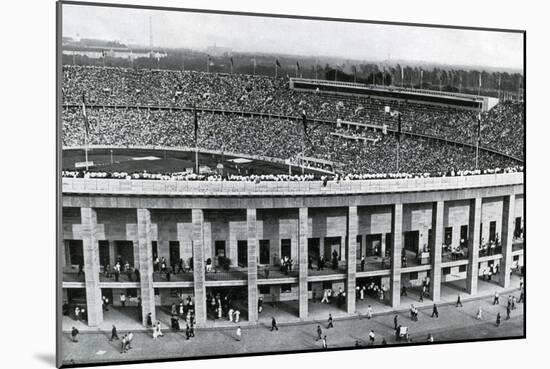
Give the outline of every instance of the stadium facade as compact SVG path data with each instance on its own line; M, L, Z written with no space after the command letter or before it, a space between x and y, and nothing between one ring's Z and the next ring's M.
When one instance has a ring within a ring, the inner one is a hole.
M102 297L109 296L114 304L120 304L119 296L140 297L142 324L150 312L154 320L160 308L177 302L179 292L193 297L197 326L204 326L207 320L207 294L221 289L241 291L249 324L258 323L258 300L294 301L296 319L307 320L313 293L319 300L324 289L343 290L346 295L342 313L350 316L358 313L356 287L367 281L375 281L382 291L381 302L397 310L401 304L400 289L419 287L429 277L429 300L440 302L442 286L448 283L464 283L465 293L474 296L478 293L478 285L487 267L498 265L496 279L501 287L510 287L510 275L523 267L524 173L507 173L433 178L332 181L323 186L322 182L232 182L135 180L62 178L62 244L59 250L59 259L63 268L63 298L70 304L86 304L88 326L100 326L103 321ZM139 278L105 278L105 266L114 264L119 255L139 272ZM168 279L154 267L154 256L166 259L167 265L176 265L182 258L187 271ZM335 252L338 260L336 267L317 268L318 259L325 257L330 260ZM286 256L294 261L294 268L284 273L280 271L280 259ZM467 252L455 255L450 245L464 245ZM206 272L207 259L212 261L212 271ZM83 269L83 276L75 276L80 263ZM228 259L229 267L222 268L223 257ZM489 242L494 247L482 250Z

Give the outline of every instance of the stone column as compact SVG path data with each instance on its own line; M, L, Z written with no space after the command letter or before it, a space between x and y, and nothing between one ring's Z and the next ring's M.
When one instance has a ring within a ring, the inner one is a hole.
M81 208L82 239L83 243L84 268L85 278L86 296L88 319L88 325L93 327L98 326L103 322L102 295L99 283L99 274L100 270L99 259L99 248L97 238L97 215L95 209L89 208Z
M298 250L299 258L298 256L299 262L299 315L300 319L307 319L308 315L308 248L308 208L299 208L298 240L299 244Z
M433 243L430 247L431 268L431 274L429 290L430 292L430 298L435 302L440 301L441 285L441 272L442 250L444 227L444 201L438 201L433 204L432 211L432 225Z
M195 316L196 322L199 327L203 326L206 321L207 314L206 311L206 299L205 272L203 242L204 213L202 209L192 209L192 236L193 258L194 293L195 301Z
M501 264L499 270L499 285L505 288L509 288L510 284L510 276L512 264L512 256L513 234L515 222L515 194L513 193L504 197L503 201L502 220L501 237L502 255Z
M347 301L347 313L351 314L356 312L356 298L355 294L356 282L356 270L357 262L356 258L357 246L358 221L357 210L357 206L350 206L348 209L348 226L347 224L348 231L347 270L347 289L346 293Z
M402 242L403 204L399 203L393 206L392 217L392 243L391 264L390 285L390 301L392 307L397 308L400 304L401 274L401 258Z
M257 322L258 318L258 292L257 279L258 251L257 228L257 218L256 209L246 209L247 218L247 259L248 267L247 265L248 285L248 318L249 322Z
M137 231L140 271L140 293L142 305L142 324L146 326L147 316L150 312L153 323L156 319L155 298L153 283L153 260L151 234L151 214L149 209L137 209Z
M482 202L482 198L475 198L470 201L469 220L468 230L469 246L468 254L469 262L467 268L467 273L466 288L468 293L472 295L477 294L479 266L479 255L480 233Z

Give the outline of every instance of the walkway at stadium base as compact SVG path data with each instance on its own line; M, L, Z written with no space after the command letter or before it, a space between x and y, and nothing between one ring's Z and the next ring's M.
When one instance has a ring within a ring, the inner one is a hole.
M320 296L317 303L309 301L309 311L307 320L301 320L298 316L298 301L277 302L274 308L269 302L264 302L264 310L259 316L259 323L251 324L246 319L246 311L241 316L241 320L238 324L225 319L207 320L202 330L209 329L234 329L238 325L243 327L261 324L271 326L271 318L274 316L279 326L289 325L308 324L315 322L327 322L329 312L334 320L353 319L365 317L368 305L371 305L373 316L407 312L413 303L415 307L423 309L432 308L434 302L425 296L423 303L419 301L420 288L409 288L406 296L401 296L401 303L398 308L394 308L376 299L368 298L356 301L356 314L349 314L345 312L345 306L338 308L335 301L331 304L320 303ZM456 303L459 294L462 302L490 298L497 292L501 297L501 304L512 293L519 297L520 276L513 274L510 280L510 287L506 289L499 286L496 280L490 281L478 280L478 293L472 296L466 292L466 279L453 282L442 283L440 300L436 305L441 306ZM137 308L133 307L120 308L111 306L108 311L104 312L104 322L98 327L91 327L64 315L62 321L62 328L64 332L69 332L73 326L78 328L81 332L99 332L110 331L114 323L118 331L150 331L137 321ZM170 326L170 314L165 308L157 307L157 320L161 322L163 329L168 331ZM240 303L236 302L241 311L246 310L246 301ZM183 330L186 324L180 320Z
M151 331L135 332L132 344L133 349L124 354L120 353L120 341L109 341L111 332L86 333L79 335L77 343L71 342L71 335L67 332L60 337L62 350L62 361L67 364L91 363L111 363L122 360L148 360L178 358L195 358L214 355L250 354L264 352L315 350L322 350L322 342L316 340L317 321L311 321L300 324L281 325L276 332L270 332L270 325L262 324L251 326L243 326L241 342L236 340L235 326L225 329L211 329L197 330L195 338L186 341L185 332L177 332L166 329L162 338L153 339ZM524 325L524 304L520 303L512 313L510 320L506 320L506 295L502 294L502 298L499 305L493 305L492 296L464 301L463 307L456 308L454 304L441 304L439 308L439 318L431 318L431 307L419 310L419 321L412 321L407 311L395 313L398 317L398 324L408 328L412 343L426 343L428 334L432 334L436 342L442 342L478 339L519 338L525 334ZM388 345L406 344L406 341L396 341L393 319L394 313L375 315L372 319L360 318L335 320L333 329L328 329L326 320L320 323L323 333L327 338L329 348L349 348L357 345L368 346L368 335L371 329L375 331L376 337L375 345L380 346L384 338ZM483 308L483 320L476 320L476 314L479 307ZM500 327L495 326L496 314L501 313L502 319ZM127 332L119 330L119 336Z

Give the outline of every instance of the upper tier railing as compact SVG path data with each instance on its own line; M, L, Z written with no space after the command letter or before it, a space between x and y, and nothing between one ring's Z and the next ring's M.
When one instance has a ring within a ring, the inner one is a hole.
M514 173L445 177L396 179L358 180L328 181L325 187L322 181L264 181L257 183L249 181L185 181L163 180L93 179L87 178L62 178L62 194L103 194L126 195L181 196L292 196L333 195L418 192L508 186L523 185L524 172Z

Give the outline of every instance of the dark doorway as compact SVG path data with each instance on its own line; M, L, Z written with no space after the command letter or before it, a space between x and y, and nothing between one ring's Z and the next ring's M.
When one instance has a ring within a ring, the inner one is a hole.
M70 240L68 241L69 247L69 256L70 264L73 265L84 265L83 248L83 244L82 240Z
M376 234L372 235L367 235L366 238L366 255L367 257L372 256L381 256L380 254L381 248L382 234Z
M466 246L468 242L468 225L462 225L460 229L460 243L461 247Z
M68 301L66 301L70 304L79 305L86 305L86 290L83 288L69 288L71 289L67 289L67 297Z
M248 254L247 245L247 241L245 240L238 240L237 243L237 257L238 265L242 267L246 267L247 265L247 256L248 258L247 252Z
M119 256L122 260L123 265L124 263L128 262L130 266L134 266L134 261L133 242L131 241L114 241L115 243L115 248L118 260Z
M385 235L386 245L386 249L385 251L386 255L385 255L386 257L391 255L392 253L393 248L392 239L392 234L390 233L386 233Z
M414 252L415 254L418 252L419 238L419 231L409 231L404 233L404 235L405 249Z
M269 264L270 258L270 244L269 240L260 240L259 243L259 260L260 264Z
M215 242L215 256L218 257L226 257L226 244L224 240L218 240L216 241Z
M157 241L152 241L152 252L153 258L157 258L158 256L158 245Z
M341 237L325 237L324 240L324 255L329 257L331 259L334 252L338 253L338 260L342 260L341 239Z
M491 221L489 227L489 241L495 241L496 235L496 221Z
M452 227L445 227L444 242L447 246L452 244Z
M357 245L356 246L356 256L357 260L359 260L364 256L365 252L363 249L362 239L362 235L358 235L356 241Z
M291 239L282 239L281 242L281 258L288 257L290 260L291 256Z
M110 256L109 245L109 241L105 240L100 240L99 243L99 252L100 266L106 267L105 266L110 264Z
M180 248L179 241L169 241L169 247L170 263L171 265L175 265L179 262L180 258Z
M320 239L318 238L309 238L308 241L308 257L309 257L316 262L319 260L320 254Z
M103 297L105 297L109 299L109 304L112 305L113 303L113 292L111 288L103 288L105 289L101 289L102 298Z
M516 217L515 219L514 236L515 237L517 238L520 237L521 233L521 222L522 218L520 217Z

